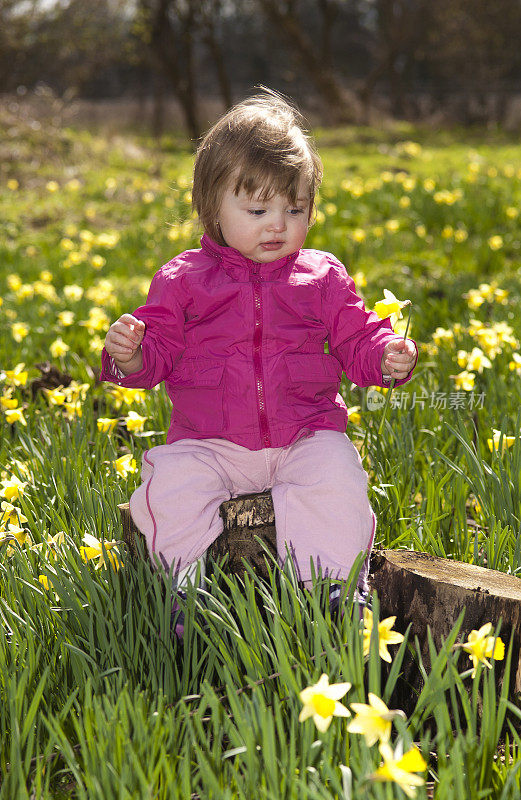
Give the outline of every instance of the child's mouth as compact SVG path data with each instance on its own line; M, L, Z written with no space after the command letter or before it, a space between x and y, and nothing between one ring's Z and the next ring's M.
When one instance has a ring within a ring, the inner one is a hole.
M277 250L281 248L282 247L284 243L281 241L270 241L272 242L267 242L261 243L261 247L266 250L271 251Z

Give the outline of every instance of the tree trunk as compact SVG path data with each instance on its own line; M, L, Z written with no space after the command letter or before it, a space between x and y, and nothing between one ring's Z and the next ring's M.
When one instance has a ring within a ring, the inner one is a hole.
M283 8L277 0L257 0L268 17L285 36L327 106L327 113L331 120L337 122L354 122L358 120L360 115L359 103L353 92L349 92L341 86L333 72L324 65L320 56L315 50L312 40L303 29L294 13Z
M193 2L188 2L186 14L178 16L181 32L177 35L170 18L169 13L171 5L170 0L161 0L155 9L151 23L151 44L153 56L164 72L173 90L182 109L189 135L195 144L200 134L196 96L193 57L193 30L195 26L195 14Z
M437 647L446 638L463 610L466 610L459 638L467 639L471 630L476 630L489 621L495 627L501 618L501 637L507 648L512 632L514 636L510 685L510 696L521 691L521 668L520 659L521 637L521 579L498 571L411 551L384 550L374 553L371 560L370 585L377 593L380 604L380 618L396 616L395 629L403 633L411 623L410 642L417 636L421 646L424 663L430 665L426 632L429 625ZM415 665L404 663L404 678L415 690L421 686L421 679ZM504 662L497 662L496 671L499 681L504 667ZM473 664L468 660L469 668Z

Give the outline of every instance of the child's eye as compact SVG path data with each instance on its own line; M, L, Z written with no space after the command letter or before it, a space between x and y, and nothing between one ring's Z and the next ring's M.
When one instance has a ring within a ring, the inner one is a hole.
M249 208L248 213L255 216L259 216L265 213L264 209L250 209Z
M294 208L290 209L290 214L294 215L301 214L305 211L304 210L303 208Z

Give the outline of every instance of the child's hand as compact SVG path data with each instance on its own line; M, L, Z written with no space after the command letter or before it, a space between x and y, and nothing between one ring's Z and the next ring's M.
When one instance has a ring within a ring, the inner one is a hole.
M116 363L123 364L129 363L134 357L139 348L145 332L145 323L130 314L123 314L118 320L111 325L107 333L105 341L105 348L109 355L115 359Z
M411 340L397 338L392 340L385 345L381 362L382 373L396 380L400 380L406 378L414 367L416 362L417 355L416 346Z

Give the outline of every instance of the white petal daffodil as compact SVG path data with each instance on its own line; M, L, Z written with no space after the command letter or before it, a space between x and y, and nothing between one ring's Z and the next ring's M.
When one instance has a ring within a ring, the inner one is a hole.
M344 683L330 684L327 674L322 674L317 683L302 690L299 695L304 705L298 718L302 722L311 716L319 732L326 732L334 716L350 717L350 713L344 705L338 702L351 688L351 683Z

